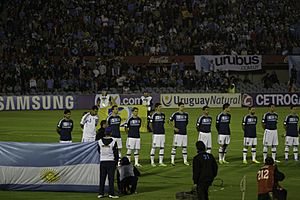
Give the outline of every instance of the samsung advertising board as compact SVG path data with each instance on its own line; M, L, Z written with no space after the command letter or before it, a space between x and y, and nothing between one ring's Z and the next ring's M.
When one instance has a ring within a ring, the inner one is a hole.
M285 106L296 105L300 105L300 93L253 93L244 93L242 96L242 105L247 107L252 106L267 106L271 103L273 103L277 106Z
M187 108L200 108L207 105L211 107L222 107L224 103L228 103L233 107L241 107L241 94L239 93L232 94L226 93L189 93L183 94L185 93L181 93L177 94L161 94L161 103L164 108L178 108L178 104L179 102L183 102Z
M53 110L72 109L70 110L77 109L90 109L93 104L94 96L92 95L37 95L33 95L29 96L0 96L0 111L6 111L29 110Z

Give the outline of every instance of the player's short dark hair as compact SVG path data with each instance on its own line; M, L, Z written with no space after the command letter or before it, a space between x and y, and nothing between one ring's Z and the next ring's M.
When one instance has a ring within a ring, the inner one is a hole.
M93 105L91 109L94 110L98 110L98 106L97 105Z
M182 104L183 105L185 104L183 102L179 102L178 105L179 108Z
M291 104L290 109L292 109L296 107L296 105L292 105Z
M100 124L100 128L101 127L108 122L105 120L101 120Z
M204 141L197 141L196 143L196 147L198 151L205 151L205 147L206 148L204 143L202 142Z
M229 103L225 103L224 105L223 103L223 110L224 110L229 107L230 107L230 104Z
M273 165L274 163L274 159L272 157L268 156L265 160L265 164L268 165Z
M208 108L210 107L206 105L206 107L205 105L202 109L203 111Z
M117 105L113 105L111 109L114 110L115 107L119 107Z
M274 106L276 105L274 103L270 103L269 106L269 107Z
M106 129L105 127L105 133L103 134L107 135L111 135L112 131L111 127L107 127Z
M136 110L138 110L138 108L137 107L133 107L132 110L132 112Z
M65 114L71 113L71 110L67 109L65 109L64 111L64 115Z
M123 157L122 159L121 157L120 163L122 166L127 165L131 164L130 163L129 159L127 157Z
M156 109L158 107L163 104L160 103L156 103L155 106Z

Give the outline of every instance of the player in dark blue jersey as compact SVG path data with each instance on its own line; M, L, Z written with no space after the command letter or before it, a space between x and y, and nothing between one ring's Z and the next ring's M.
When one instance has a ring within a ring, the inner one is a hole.
M272 157L275 162L279 162L280 161L276 160L276 155L278 143L277 123L278 119L278 115L275 111L275 105L272 103L270 103L269 106L269 112L268 112L263 115L262 122L262 126L264 130L264 134L263 143L264 147L263 148L263 159L264 161L267 157L268 152L268 148L271 148L272 150Z
M299 117L296 113L296 106L292 105L290 108L290 114L287 116L286 117L284 121L284 127L286 131L285 138L285 144L286 142L285 151L285 159L287 162L289 154L289 149L292 145L293 146L294 160L297 161L298 161L298 152L299 140L299 136L298 127Z
M121 157L122 141L120 131L121 118L118 113L118 107L117 105L113 105L111 109L112 111L112 112L107 118L107 123L109 127L110 127L112 131L112 135L110 136L116 140L118 148L119 156L120 159Z
M209 113L209 108L208 106L204 106L202 109L203 111L203 115L202 115L197 119L196 128L199 134L198 137L198 141L202 141L205 144L207 153L211 153L212 144L211 135L211 131L212 117L208 115Z
M230 110L230 104L226 103L223 106L223 112L222 112L217 116L216 121L216 128L218 132L218 142L220 146L219 149L219 163L221 164L225 163L224 164L230 163L226 161L225 158L227 151L227 146L229 145L230 141L230 123L231 119Z
M160 103L156 103L155 106L155 111L150 118L150 127L153 133L152 140L152 146L150 154L151 161L151 165L154 166L156 166L154 160L155 154L155 150L156 148L160 148L159 155L159 166L166 166L163 162L164 153L165 137L165 130L164 126L165 122L165 115L161 110L162 107Z
M176 148L178 147L182 147L182 152L184 163L184 164L188 166L189 164L187 160L187 133L188 117L188 113L184 112L184 103L181 102L177 104L179 108L177 112L174 112L171 116L169 120L169 123L174 130L173 147L172 146L171 157L171 163L174 167L175 166L175 162Z
M244 139L243 158L243 164L247 164L247 155L248 147L250 147L251 145L252 161L254 163L261 163L256 160L256 152L257 138L256 127L257 121L257 117L255 114L255 108L253 107L249 107L248 110L249 110L249 114L248 114L243 117L242 126L244 133Z
M65 109L64 112L64 117L58 122L57 127L57 132L60 136L60 143L72 143L72 135L71 135L73 128L73 120L71 118L71 111L69 109Z
M132 107L132 116L128 118L126 122L125 123L125 130L128 135L127 141L126 142L127 152L127 156L130 161L132 151L134 151L135 165L137 167L141 167L141 165L139 164L139 160L140 140L140 129L142 121L140 117L138 115L138 108L134 107L133 109Z

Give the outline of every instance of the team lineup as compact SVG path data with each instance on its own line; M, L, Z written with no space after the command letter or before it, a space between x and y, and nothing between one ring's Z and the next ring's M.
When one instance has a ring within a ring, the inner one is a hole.
M176 149L181 146L183 161L184 165L190 165L187 159L187 143L188 139L187 130L187 126L189 122L189 117L188 113L184 111L185 107L183 103L178 103L178 111L174 112L167 121L162 109L161 103L156 103L154 107L154 112L149 117L149 128L152 133L152 145L150 153L150 162L153 167L157 166L155 163L155 151L158 150L158 166L166 166L164 162L165 134L165 124L169 125L174 131L173 141L171 153L171 165L175 166ZM120 129L121 123L121 118L118 113L118 106L114 104L111 108L112 112L106 119L101 121L101 128L97 130L97 126L99 119L98 114L98 106L93 106L90 112L86 113L82 118L80 123L83 133L81 142L89 142L101 139L106 128L110 127L112 132L111 136L117 142L119 158L121 158L122 142ZM271 155L275 162L280 162L276 157L278 142L278 135L277 131L278 115L275 111L275 105L270 103L269 110L262 117L261 123L264 130L263 143L263 161L267 158L269 148L271 151ZM138 108L134 107L132 110L132 115L125 121L125 131L127 135L126 146L127 151L126 154L130 162L132 153L134 156L134 166L141 167L139 160L139 153L141 145L140 134L140 129L142 120L138 115ZM243 164L248 164L247 158L248 148L251 152L251 161L254 163L260 163L256 158L257 135L256 131L256 127L258 123L258 118L255 114L255 107L248 107L249 113L242 118L242 127L244 134L243 150L242 152ZM229 162L225 159L230 140L230 123L231 117L229 104L225 103L223 106L223 111L217 115L215 125L218 133L219 155L219 164L226 164ZM296 106L290 106L290 114L286 116L284 121L285 135L285 160L289 160L289 151L292 149L295 161L298 161L298 155L299 137L298 126L299 118L296 113ZM211 129L213 124L213 119L209 114L209 107L205 105L202 109L203 113L196 121L196 129L198 133L198 141L203 141L206 147L206 152L211 153L212 145ZM72 142L72 138L71 133L73 129L73 121L70 119L71 115L71 110L64 110L64 118L60 120L57 126L57 132L60 134L60 143L67 143Z

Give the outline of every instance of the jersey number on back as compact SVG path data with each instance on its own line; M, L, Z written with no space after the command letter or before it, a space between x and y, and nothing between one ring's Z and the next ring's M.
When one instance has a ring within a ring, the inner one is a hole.
M265 179L265 180L269 178L269 170L267 169L263 170L258 171L257 178L259 180Z

